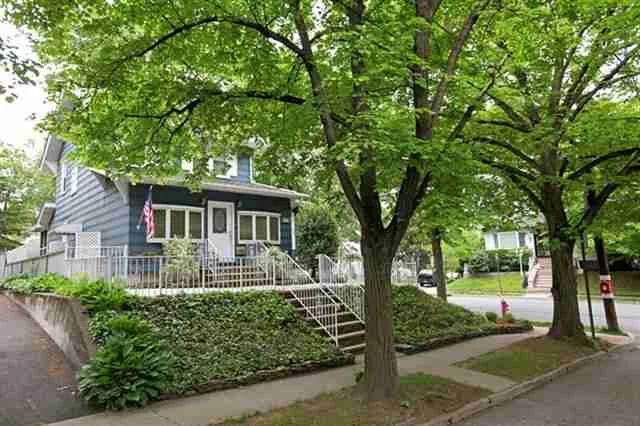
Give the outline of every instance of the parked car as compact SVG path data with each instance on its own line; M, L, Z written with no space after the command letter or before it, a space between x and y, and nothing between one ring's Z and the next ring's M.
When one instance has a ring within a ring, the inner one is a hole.
M452 281L460 278L460 273L456 272L447 272L446 277L448 280Z
M419 271L417 278L417 282L420 287L432 287L436 285L436 284L433 278L433 271L424 269Z

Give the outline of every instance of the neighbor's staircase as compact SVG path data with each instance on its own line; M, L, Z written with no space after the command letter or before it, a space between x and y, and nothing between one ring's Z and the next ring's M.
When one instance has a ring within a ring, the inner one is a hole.
M538 257L534 267L535 271L531 271L534 275L529 282L528 291L530 293L550 293L552 286L552 272L551 257Z

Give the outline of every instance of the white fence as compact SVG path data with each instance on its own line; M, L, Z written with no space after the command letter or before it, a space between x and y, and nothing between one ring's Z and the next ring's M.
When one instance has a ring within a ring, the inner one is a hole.
M325 255L318 255L318 265L319 279L321 283L334 284L355 284L364 285L364 269L362 260L355 258L334 260ZM395 260L392 265L391 280L393 284L400 285L416 285L417 281L417 264L413 262L399 261Z

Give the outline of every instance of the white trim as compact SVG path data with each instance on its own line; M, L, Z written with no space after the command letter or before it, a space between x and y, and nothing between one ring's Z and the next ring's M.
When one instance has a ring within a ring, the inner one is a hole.
M296 244L295 223L295 214L292 210L291 212L290 221L291 245L291 250L294 251L296 250Z
M129 205L129 179L125 177L120 178L115 178L113 181L114 184L119 193L121 194L124 205Z
M61 165L60 182L60 194L63 194L62 195L66 193L66 187L65 189L66 183L66 182L67 163L63 161Z
M70 190L71 194L75 194L77 192L78 184L79 169L77 165L73 163L72 167L70 181L71 179L70 186Z
M205 182L201 184L202 189L231 193L242 194L263 195L289 199L308 198L308 195L294 191L258 183L241 183L228 180L223 181ZM157 179L147 177L143 177L137 182L140 184L152 184L166 186L172 186L184 188L184 179L177 178ZM91 169L92 171L107 176L106 172L96 169Z
M249 211L245 210L237 212L238 228L240 225L240 216L248 216L252 218L252 239L246 240L238 239L239 244L247 244L256 241L266 242L274 244L281 244L282 215L278 213L258 211ZM261 240L256 238L256 216L262 216L267 218L266 224L267 224L267 240ZM278 240L271 240L271 231L270 218L274 217L278 219ZM240 232L239 227L237 232Z
M236 244L235 225L235 219L236 215L235 208L235 203L231 202L213 201L207 201L207 235L208 239L211 239L213 227L213 221L212 208L216 207L221 208L230 209L231 213L230 215L227 213L228 218L230 217L230 223L227 224L227 229L230 230L231 236L231 244L230 251L231 257L235 257Z
M153 204L154 211L159 210L165 211L165 236L160 238L156 237L150 239L146 236L146 243L162 243L174 239L171 235L170 228L171 220L171 212L172 210L185 212L185 234L184 239L193 240L202 240L204 237L204 208L200 207L182 205L160 204ZM190 236L190 231L189 227L190 223L190 218L188 212L192 212L190 211L199 212L201 216L201 238L192 239Z
M253 155L249 155L248 157L249 161L249 172L250 182L253 183L255 182L254 177L254 173L253 166L254 168L253 159Z
M51 230L52 233L61 234L75 234L79 232L82 232L82 224L62 224L55 227L55 228Z

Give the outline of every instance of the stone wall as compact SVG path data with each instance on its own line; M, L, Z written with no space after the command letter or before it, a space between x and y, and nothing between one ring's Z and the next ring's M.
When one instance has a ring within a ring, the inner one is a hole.
M26 311L33 319L51 338L60 348L76 370L86 363L95 353L96 349L88 333L88 316L78 300L52 294L19 295L8 292L8 296Z

